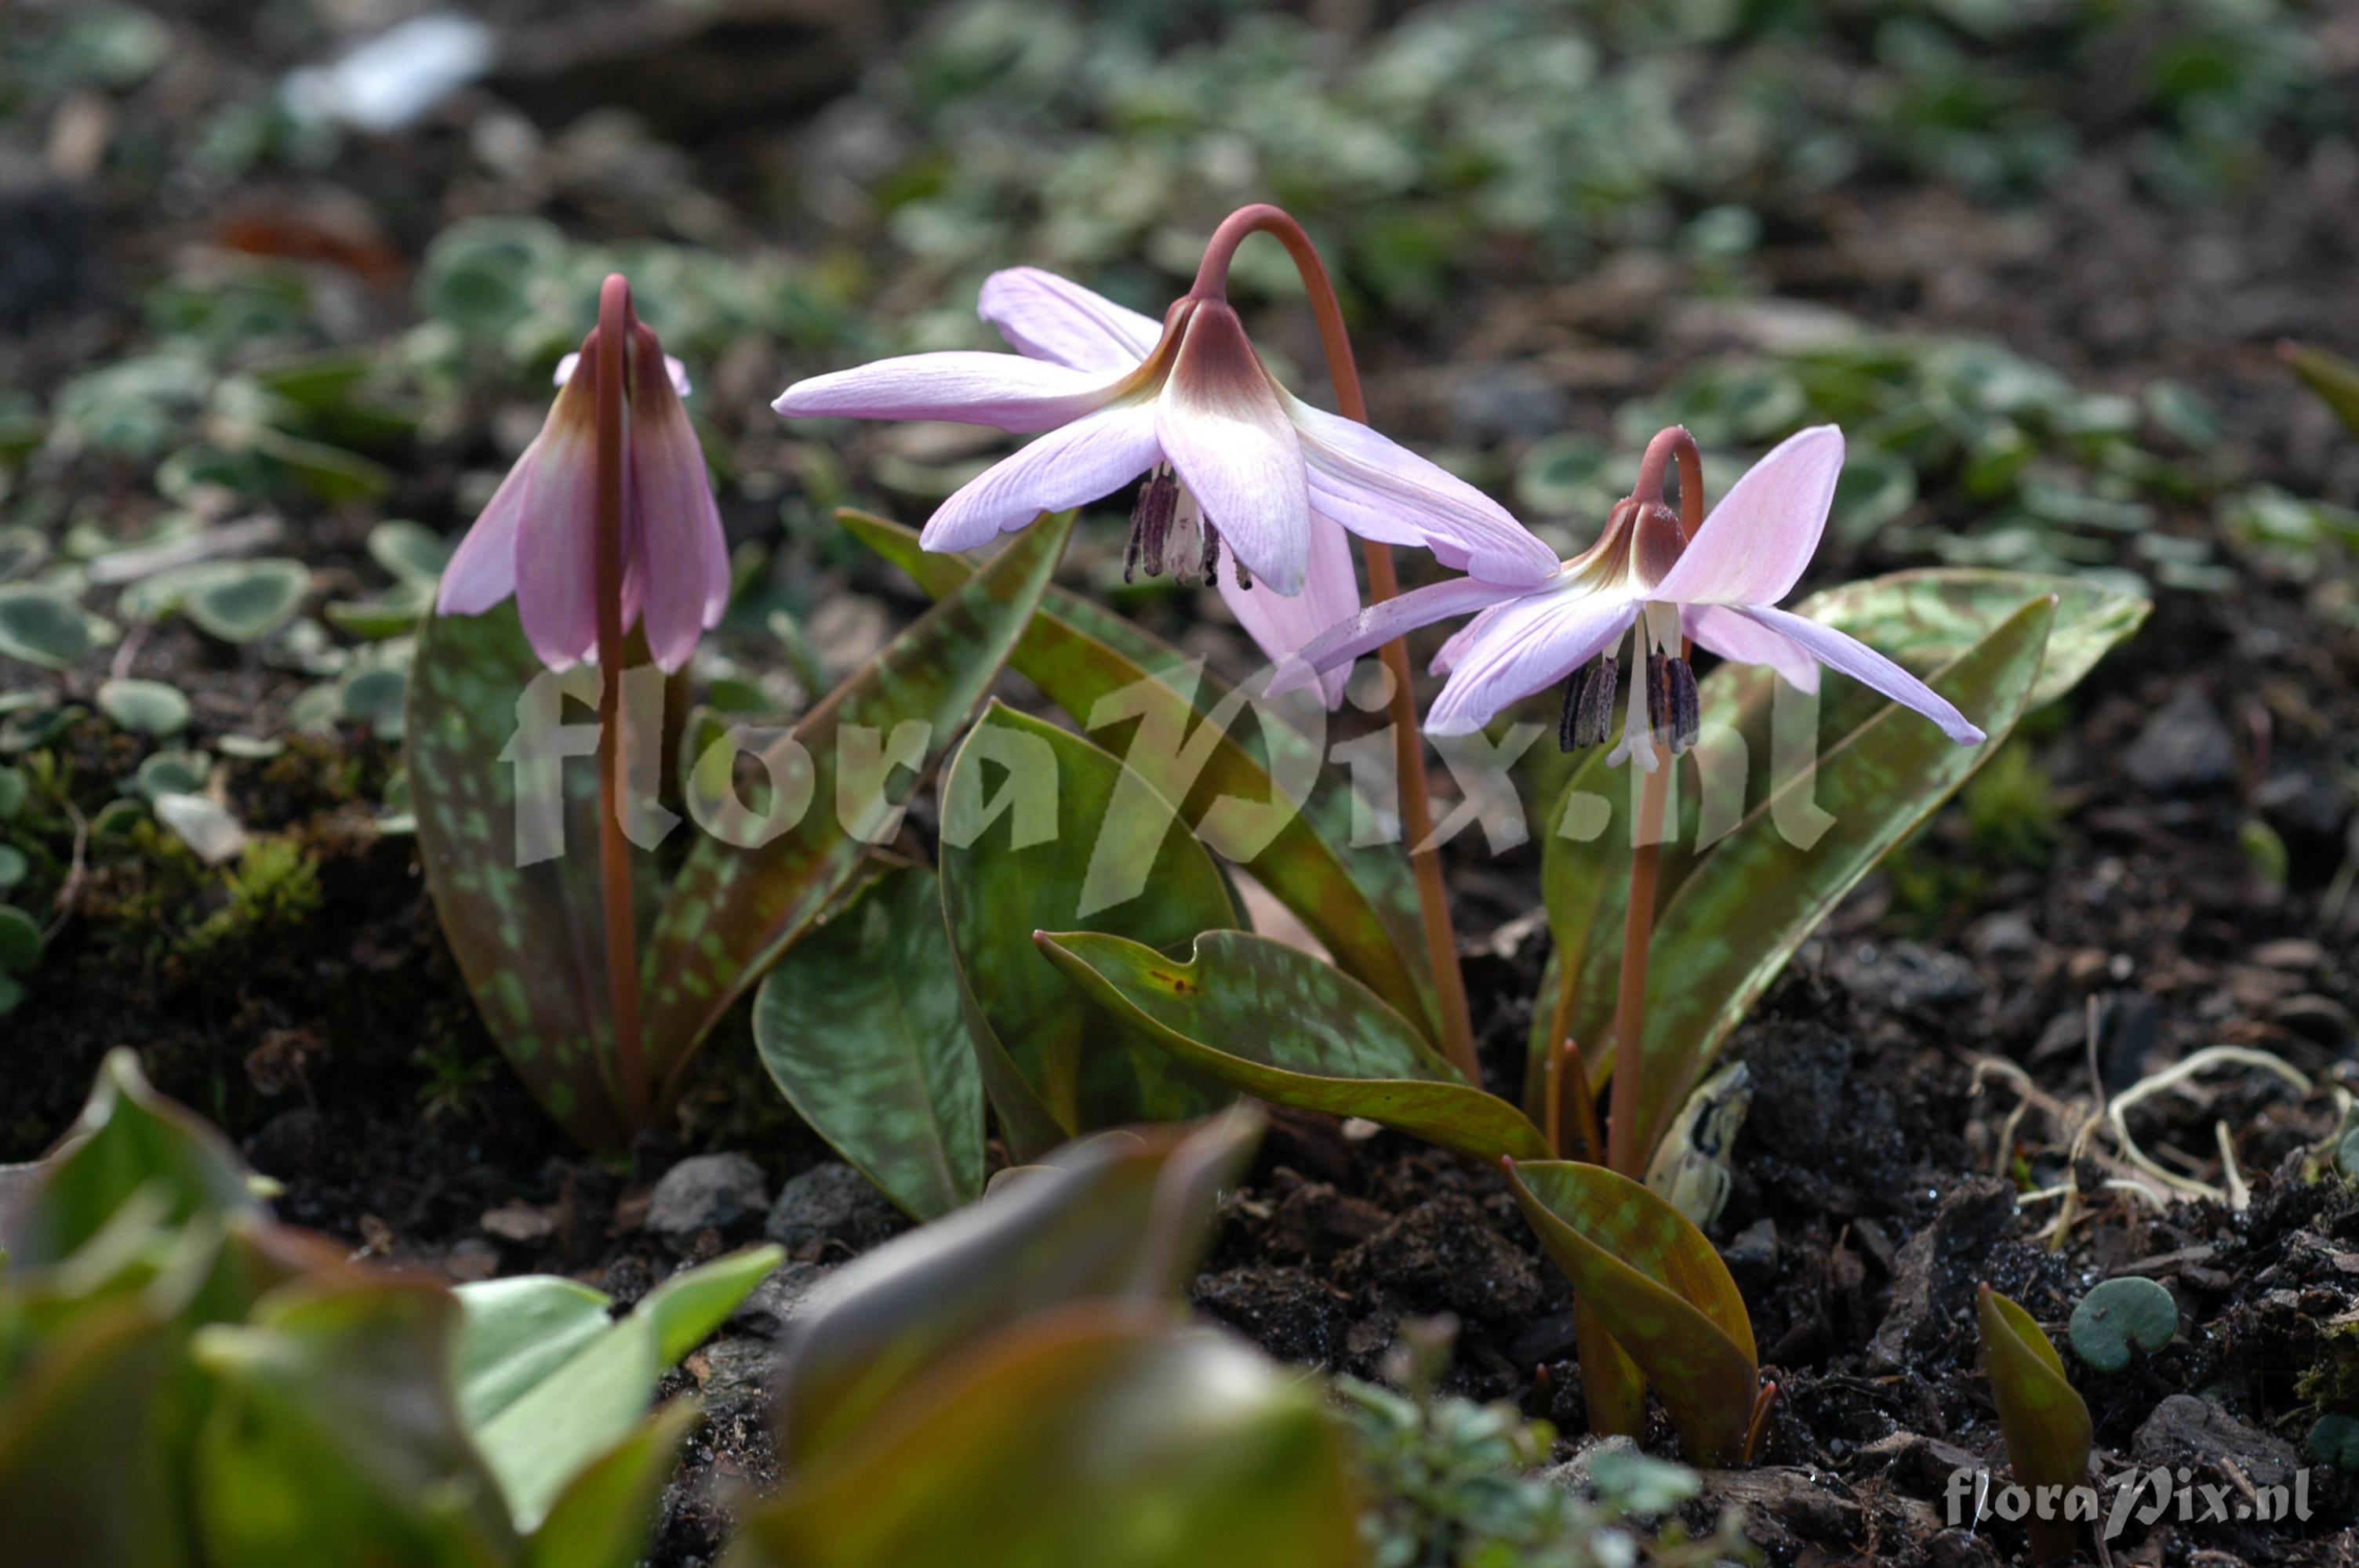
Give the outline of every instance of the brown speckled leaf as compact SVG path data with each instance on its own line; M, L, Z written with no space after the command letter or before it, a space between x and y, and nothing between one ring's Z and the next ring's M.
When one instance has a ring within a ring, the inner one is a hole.
M966 584L938 604L799 721L789 737L809 753L812 784L810 805L796 826L758 848L740 848L714 837L701 838L668 896L647 949L645 977L649 1069L669 1091L712 1025L850 881L870 847L862 835L880 834L924 774L938 764L996 676L1038 605L1072 528L1071 513L1044 518L1018 535ZM882 790L839 791L838 741L855 726L888 737L898 724L913 720L929 727L919 769L894 769ZM845 824L845 805L858 820Z
M1757 1353L1744 1302L1719 1255L1691 1222L1647 1187L1602 1167L1570 1162L1510 1162L1506 1169L1518 1204L1582 1302L1655 1386L1692 1464L1723 1466L1742 1460L1758 1379Z
M1151 785L1168 796L1179 794L1187 820L1195 825L1223 795L1252 803L1283 798L1271 774L1317 778L1299 813L1245 863L1256 878L1310 928L1343 970L1367 985L1434 1037L1438 1014L1409 863L1396 844L1353 846L1355 795L1348 780L1316 754L1314 742L1284 723L1266 729L1244 710L1202 752L1202 767L1184 792L1174 789L1168 759L1195 742L1190 729L1230 702L1232 688L1179 651L1126 620L1074 594L1051 588L1009 662L1080 724L1112 693L1133 690L1143 715L1095 732L1099 742L1120 750ZM855 536L905 570L937 599L956 590L973 570L957 556L924 552L914 531L864 514L844 510L838 517ZM1135 742L1131 723L1141 736L1151 730L1173 750ZM1161 684L1139 689L1150 676Z

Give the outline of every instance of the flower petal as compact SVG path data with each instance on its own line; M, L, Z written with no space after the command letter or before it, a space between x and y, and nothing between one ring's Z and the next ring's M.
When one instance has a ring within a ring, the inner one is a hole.
M1120 374L1135 369L1147 359L1163 332L1159 321L1117 304L1076 283L1038 268L1016 267L995 272L984 280L978 299L978 316L996 328L1014 349L1032 358L1093 373Z
M1292 596L1304 589L1310 547L1310 499L1301 446L1279 400L1279 393L1255 352L1234 309L1217 301L1199 301L1190 315L1173 364L1157 404L1157 435L1164 453L1230 551L1278 595Z
M517 535L516 562L518 607L524 632L543 663L551 670L563 670L592 655L597 639L596 561L596 467L594 434L560 426L556 413L538 441Z
M940 420L995 426L1017 433L1032 433L1062 426L1101 406L1113 396L1115 384L1103 373L1085 372L1015 354L957 351L892 358L795 383L773 403L777 413L791 417L829 416Z
M1283 666L1325 630L1353 616L1359 608L1359 591L1347 533L1332 520L1314 512L1310 518L1307 584L1299 594L1289 596L1277 594L1260 579L1241 589L1233 568L1217 571L1217 586L1225 602L1272 662ZM1331 711L1340 707L1350 671L1343 663L1325 671L1320 680L1322 697Z
M676 671L686 664L702 631L716 623L729 600L730 577L727 547L701 449L687 414L666 376L649 373L658 352L649 335L636 341L647 346L635 358L629 422L628 503L635 524L631 536L650 653L665 671Z
M1345 669L1358 657L1411 631L1444 619L1528 596L1530 589L1487 583L1470 578L1459 578L1425 586L1361 610L1355 615L1332 624L1301 649L1299 660L1289 663L1271 684L1270 692L1276 696L1309 685L1313 675Z
M1737 607L1736 613L1799 644L1820 662L1844 674L1934 721L1953 740L1962 744L1978 744L1986 738L1983 730L1967 720L1958 708L1890 659L1844 633L1793 613L1765 606Z
M1117 490L1158 462L1155 404L1142 401L1116 405L1045 435L972 480L946 500L927 523L920 538L924 549L957 552L979 546L1001 533L1026 526L1041 514L1081 505Z
M1747 620L1730 607L1695 604L1681 610L1683 633L1698 645L1729 662L1768 666L1799 690L1813 693L1820 687L1819 665L1807 651L1783 635Z
M469 529L441 575L437 592L438 614L479 615L516 593L518 528L529 502L530 475L540 456L544 438L537 437L516 461Z
M1545 582L1560 566L1554 553L1481 491L1364 425L1323 411L1288 396L1286 409L1299 433L1315 503L1357 535L1386 543L1430 548L1445 563L1492 582L1527 586Z
M1560 681L1625 633L1637 614L1638 601L1625 593L1562 590L1530 595L1504 609L1483 633L1459 650L1451 675L1427 714L1423 728L1428 735L1449 736L1476 731L1509 705Z
M1805 429L1785 440L1746 471L1710 514L1681 556L1649 595L1664 601L1738 605L1774 604L1790 590L1814 554L1829 514L1843 458L1844 441L1839 427L1830 425Z

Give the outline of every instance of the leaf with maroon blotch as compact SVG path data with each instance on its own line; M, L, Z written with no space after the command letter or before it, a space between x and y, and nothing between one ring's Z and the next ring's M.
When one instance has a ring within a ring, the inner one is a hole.
M1510 1162L1505 1164L1514 1195L1550 1256L1575 1288L1576 1297L1657 1390L1690 1463L1716 1468L1749 1458L1760 1396L1757 1353L1744 1302L1717 1251L1688 1218L1646 1186L1602 1167L1574 1162Z

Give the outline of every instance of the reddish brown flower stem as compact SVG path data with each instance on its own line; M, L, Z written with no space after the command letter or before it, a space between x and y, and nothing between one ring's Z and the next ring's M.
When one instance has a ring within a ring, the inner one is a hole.
M1639 1097L1642 1084L1647 980L1661 840L1669 784L1678 758L1667 756L1645 777L1633 830L1633 853L1616 999L1608 1144L1610 1168L1633 1179L1642 1179L1652 1151L1639 1145ZM1680 426L1659 431L1647 447L1632 498L1643 504L1660 503L1667 470L1675 456L1678 461L1682 529L1691 540L1703 519L1703 494L1700 454L1692 437ZM1633 679L1644 678L1645 659L1633 657Z
M1402 818L1419 894L1422 928L1435 980L1444 1055L1474 1085L1483 1083L1437 847L1431 844L1432 811L1406 643L1397 638L1380 648L1380 658L1390 677L1389 706ZM1190 296L1224 301L1229 266L1238 245L1252 233L1268 233L1285 246L1305 282L1341 415L1366 425L1366 404L1341 308L1324 264L1305 231L1290 214L1273 205L1254 203L1224 219L1208 243ZM1400 591L1389 546L1364 538L1359 541L1372 601L1383 602Z
M630 847L625 834L623 815L628 796L621 697L625 653L623 617L624 529L625 345L633 313L628 282L619 274L609 276L602 286L595 346L597 662L602 682L599 704L600 843L603 901L614 1037L614 1063L620 1109L625 1128L635 1130L647 1124L650 1108L642 1036L640 986Z

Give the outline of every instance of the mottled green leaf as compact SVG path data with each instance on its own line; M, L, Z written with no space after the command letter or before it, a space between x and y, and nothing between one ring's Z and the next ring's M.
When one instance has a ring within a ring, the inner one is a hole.
M727 1568L1021 1568L1085 1563L1092 1568L1351 1568L1364 1560L1343 1437L1310 1384L1226 1335L1179 1332L1168 1310L1139 1303L1093 1303L1032 1318L979 1345L930 1384L910 1390L848 1442L797 1475L784 1494L750 1513Z
M2359 366L2335 354L2310 346L2288 343L2279 350L2298 376L2330 407L2354 435L2359 435Z
M223 641L241 643L258 640L282 628L293 618L311 589L311 573L301 562L289 558L271 557L207 567L194 578L179 604L182 611L200 629Z
M500 1280L461 1289L465 1327L459 1347L460 1398L468 1428L489 1465L519 1529L536 1529L574 1477L638 1425L659 1376L718 1327L784 1256L777 1248L764 1247L732 1255L669 1279L620 1318L608 1318L609 1301L570 1280L542 1276Z
M454 957L495 1041L536 1099L579 1141L596 1148L617 1147L629 1137L611 1068L614 1032L601 896L600 793L594 759L585 756L520 755L521 708L528 687L547 673L525 638L512 601L476 617L433 616L421 630L409 670L405 752L426 883ZM545 793L558 803L559 840L534 852L558 851L520 866L518 778L533 798ZM563 678L570 712L552 705L549 717L581 731L594 723L596 672L578 669ZM635 855L635 887L650 895L658 886L655 858Z
M1508 1163L1509 1183L1520 1207L1587 1310L1655 1386L1691 1462L1709 1467L1742 1460L1757 1391L1757 1351L1743 1301L1718 1254L1691 1221L1642 1184L1598 1165L1553 1161Z
M1692 1059L1646 1094L1651 1142L1731 1029L1813 928L1888 849L1940 806L1999 747L2020 711L2067 688L2144 617L2146 602L2072 581L2000 572L1946 570L1897 574L1806 600L1804 611L1887 652L1955 699L1991 736L1982 747L1957 748L1928 722L1837 675L1823 681L1815 775L1799 773L1773 740L1777 679L1763 668L1723 665L1702 682L1704 742L1679 775L1677 831L1663 844L1650 1000L1676 986L1686 1034L1660 1048ZM1569 1035L1582 1043L1597 1082L1605 1071L1626 890L1636 780L1593 752L1569 781L1549 816L1542 875L1555 946L1529 1043L1535 1067L1550 1042ZM1742 914L1751 933L1741 962L1714 935L1706 973L1684 968L1671 932L1701 933L1712 920ZM1998 646L2000 628L2053 596L2059 610L2053 653L2044 659L2035 635L2020 625ZM1804 851L1788 840L1789 829L1801 838L1824 830ZM1667 1024L1650 1015L1650 1050ZM1538 1113L1538 1071L1527 1101Z
M2018 1485L2034 1491L2042 1487L2071 1487L2084 1482L2093 1432L2087 1406L2066 1378L2060 1357L2030 1315L2017 1303L1994 1292L1986 1282L1979 1287L1977 1313L1984 1357L2010 1463ZM2042 1519L2035 1514L2025 1519L2036 1561L2051 1562L2070 1555L2075 1548L2077 1532L2069 1519Z
M778 1411L781 1452L798 1465L845 1441L881 1407L984 1336L1048 1306L1118 1295L1169 1301L1186 1286L1210 1237L1214 1195L1243 1173L1260 1134L1260 1117L1240 1108L1199 1125L1105 1134L1068 1146L1018 1181L996 1184L984 1199L858 1258L828 1279L812 1297L785 1355Z
M1183 944L1206 930L1239 922L1218 866L1161 797L1139 788L1118 760L1083 738L995 703L961 747L945 778L940 874L942 908L961 980L973 1007L978 1045L987 1063L1006 1059L1030 1094L1027 1102L988 1072L984 1080L1004 1108L1016 1098L1018 1115L1040 1108L1066 1136L1131 1121L1180 1119L1217 1108L1227 1097L1150 1048L1074 991L1032 943L1033 932L1093 923L1162 948Z
M2135 1274L2108 1279L2093 1287L2075 1307L2069 1323L2070 1340L2083 1361L2102 1372L2119 1372L2129 1367L2134 1347L2150 1354L2167 1346L2178 1332L2178 1307L2169 1290L2155 1281Z
M1299 781L1311 781L1299 812L1243 863L1277 899L1301 919L1340 965L1432 1034L1439 1016L1409 862L1394 843L1353 846L1355 815L1369 815L1347 779L1327 764L1319 745L1288 723L1245 719L1252 708L1197 661L1125 620L1072 593L1051 588L1009 661L1079 724L1089 725L1101 703L1121 692L1125 717L1104 730L1136 722L1122 751L1144 781L1168 798L1178 797L1190 826L1200 826L1223 796L1253 803L1284 801ZM957 589L974 569L958 556L924 551L914 530L849 509L837 514L847 529L939 598ZM1183 789L1178 775L1187 766L1201 766ZM1254 848L1247 836L1234 847Z
M767 750L784 776L810 781L810 806L790 827L756 847L743 848L709 834L698 841L668 896L646 955L647 1040L650 1072L670 1090L715 1021L846 888L873 843L890 837L920 777L932 770L994 681L1037 606L1071 533L1072 515L1064 514L1040 521L1008 543L973 579L909 627ZM906 724L919 727L915 766L843 767L846 759L894 756L893 732Z
M1183 963L1149 946L1095 932L1043 933L1039 947L1082 991L1190 1069L1245 1094L1278 1104L1375 1120L1473 1157L1546 1160L1552 1153L1539 1131L1512 1106L1471 1086L1406 1020L1357 981L1295 947L1248 933L1213 930L1197 937L1190 958Z
M764 1066L803 1119L901 1208L920 1221L937 1218L981 1195L984 1176L983 1087L963 1018L936 875L925 867L893 871L792 947L763 980L755 1003L754 1033Z

